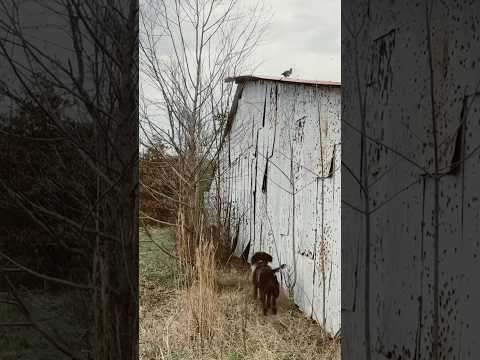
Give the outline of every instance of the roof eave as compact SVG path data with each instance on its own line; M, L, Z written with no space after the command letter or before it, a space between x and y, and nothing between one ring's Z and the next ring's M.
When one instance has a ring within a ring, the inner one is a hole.
M270 81L286 83L302 85L315 86L325 86L342 87L340 82L313 80L297 79L281 77L262 76L248 75L239 75L241 76L227 77L224 82L234 82L238 84L249 81Z

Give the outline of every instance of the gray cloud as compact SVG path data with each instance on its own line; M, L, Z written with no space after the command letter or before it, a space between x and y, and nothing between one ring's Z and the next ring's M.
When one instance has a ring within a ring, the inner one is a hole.
M342 3L338 0L265 0L266 4L272 8L273 14L270 27L262 44L255 54L256 60L264 62L255 70L255 73L267 75L277 75L289 67L294 67L293 77L298 78L340 81L341 77L340 11Z
M264 0L266 7L272 9L272 18L265 37L257 50L252 56L251 63L260 64L253 72L259 75L278 76L285 70L292 67L294 71L292 77L303 79L311 79L335 81L341 81L341 63L340 24L341 18L340 14L341 4L340 0ZM149 84L144 74L140 74L140 88L149 99L161 99L161 93ZM169 47L163 42L159 49L162 55L167 55L170 51ZM245 5L254 4L259 0L245 0Z

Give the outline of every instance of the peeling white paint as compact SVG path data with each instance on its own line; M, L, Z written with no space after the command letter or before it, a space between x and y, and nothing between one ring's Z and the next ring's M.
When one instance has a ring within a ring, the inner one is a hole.
M343 233L342 313L342 356L348 359L442 359L455 360L478 359L480 353L478 305L480 301L480 292L477 285L480 268L480 209L477 202L480 197L479 142L480 80L479 2L443 1L424 2L364 0L344 3L342 23L342 60L343 98L342 131L344 167L352 170L343 172L342 204L351 204L342 208Z
M231 205L230 222L232 239L236 234L238 224L238 239L234 254L239 257L250 242L250 256L256 251L265 251L272 254L274 267L284 263L288 266L280 275L283 287L291 290L295 301L303 311L324 326L332 335L340 329L341 297L340 228L340 177L341 95L340 86L333 86L291 83L259 79L238 84L237 94L241 93L220 157L217 173L221 178L219 191L224 205L224 215L228 216ZM218 192L214 181L210 190L211 199Z

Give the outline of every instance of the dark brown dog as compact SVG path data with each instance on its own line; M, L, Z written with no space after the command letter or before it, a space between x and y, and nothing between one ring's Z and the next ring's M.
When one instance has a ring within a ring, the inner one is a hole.
M272 258L269 254L261 252L253 254L252 259L252 270L253 274L252 279L254 291L254 298L256 299L259 291L263 307L263 311L264 315L267 315L267 311L271 306L273 314L276 314L277 310L276 305L276 299L278 299L280 287L277 279L275 275L276 272L285 267L285 263L278 268L272 269L267 262L271 262Z

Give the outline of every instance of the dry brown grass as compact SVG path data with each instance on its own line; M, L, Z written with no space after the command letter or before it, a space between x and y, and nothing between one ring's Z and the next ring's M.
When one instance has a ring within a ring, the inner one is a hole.
M204 347L210 343L214 334L214 326L216 318L216 312L218 297L215 287L215 250L211 241L203 241L197 249L195 254L194 277L191 282L191 284L185 292L185 302L184 307L186 316L185 321L186 329L186 333L190 334L192 343L199 343L203 352Z
M263 316L258 302L253 301L248 275L245 270L231 267L215 279L215 287L211 278L200 279L189 289L168 290L154 287L143 290L140 312L140 332L141 360L166 359L170 360L217 359L237 360L246 359L282 359L286 360L315 359L340 359L340 342L328 338L318 324L308 319L282 294L278 303L279 314ZM212 266L208 260L197 265L206 270ZM203 318L200 328L192 320L195 316ZM213 289L214 293L200 292L206 289ZM202 341L198 331L204 331ZM203 248L207 254L212 249Z

